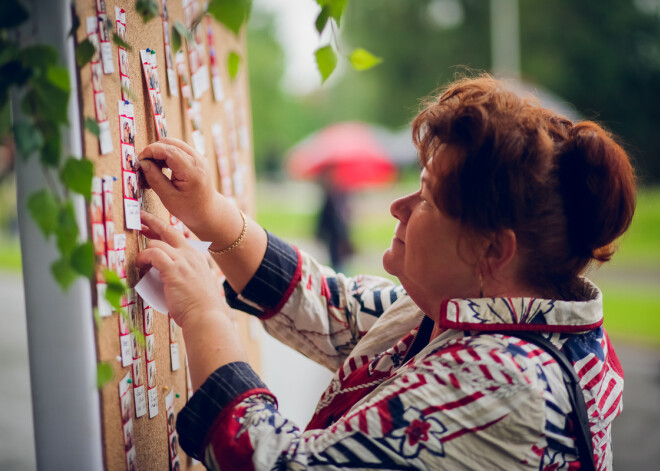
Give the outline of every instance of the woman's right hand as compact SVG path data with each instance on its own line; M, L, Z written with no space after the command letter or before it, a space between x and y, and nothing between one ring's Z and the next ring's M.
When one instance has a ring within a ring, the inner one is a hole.
M215 189L210 175L206 158L183 141L171 138L164 138L159 141L146 146L139 155L137 167L141 169L148 184L156 193L165 207L195 233L201 240L211 240L204 235L211 227L218 204L218 200L223 198ZM162 171L163 167L171 169L171 176L169 179Z

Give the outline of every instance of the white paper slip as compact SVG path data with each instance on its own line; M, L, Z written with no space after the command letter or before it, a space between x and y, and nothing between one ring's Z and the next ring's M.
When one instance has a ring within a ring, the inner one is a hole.
M163 284L161 280L159 271L152 267L135 286L135 290L148 305L163 314L168 314L168 310L165 297ZM211 242L200 241L188 239L187 242L199 252L204 254L210 246Z

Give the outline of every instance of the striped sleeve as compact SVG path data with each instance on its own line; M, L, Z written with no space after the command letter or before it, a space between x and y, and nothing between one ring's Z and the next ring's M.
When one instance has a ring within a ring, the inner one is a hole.
M236 293L228 283L224 283L226 299L230 307L238 309L263 319L270 317L276 313L287 300L296 283L300 280L301 272L300 254L296 249L272 234L267 232L268 238L267 248L263 259L255 274L240 294Z
M197 459L202 460L203 451L214 429L214 424L223 417L223 412L234 404L253 394L263 394L272 395L258 376L246 362L234 362L223 366L211 374L178 415L176 427L180 437L180 445L187 454Z

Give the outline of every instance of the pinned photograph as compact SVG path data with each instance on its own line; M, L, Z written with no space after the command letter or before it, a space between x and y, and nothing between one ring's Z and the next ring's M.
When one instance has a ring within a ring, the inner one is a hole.
M151 362L151 361L155 360L155 336L152 334L145 336L146 350L146 356L147 362Z
M105 224L105 240L107 253L114 252L114 222L108 220Z
M178 441L177 434L172 434L169 439L170 447L170 455L171 459L173 459L178 456Z
M174 433L175 429L175 415L174 410L175 409L171 408L167 411L168 417L167 415L168 434L170 435Z
M153 105L154 113L157 115L162 115L163 113L163 106L162 102L161 95L159 92L151 90L150 95L151 93L151 98Z
M118 49L119 53L119 62L120 74L125 76L129 76L128 59L128 55L127 51L121 48Z
M91 223L103 223L103 199L101 193L93 193L91 198L90 209Z
M89 41L91 42L95 49L95 51L90 62L95 63L100 61L100 47L98 35L95 32L94 34L90 34L88 37Z
M150 361L152 362L147 362L147 368L148 388L152 388L156 386L156 368L155 361Z
M99 61L98 63L92 63L91 67L92 77L92 84L94 92L99 92L103 91L102 78L102 67Z
M124 185L124 198L128 199L137 200L137 187L136 174L131 172L123 171Z
M120 116L120 128L121 132L120 136L123 143L134 145L135 130L134 123L134 119L124 116Z
M109 40L109 35L107 25L107 14L99 14L98 18L99 30L99 38L101 42L108 42Z
M167 129L166 119L160 115L156 115L156 123L158 134L159 139L163 138L168 136Z
M172 343L176 342L176 324L174 320L170 315L169 317L170 337L170 343Z
M135 447L132 447L126 454L126 463L127 471L137 471L137 469L136 452Z
M123 23L119 22L117 22L117 27L116 25L117 31L117 35L124 41L126 41L126 27Z
M96 0L96 8L98 13L103 13L107 12L105 0Z
M144 374L143 367L142 358L135 358L132 365L133 369L133 377L134 387L138 387L144 383Z
M122 154L122 166L123 170L133 172L135 163L136 162L135 157L135 149L133 145L127 144L121 144Z
M100 122L107 121L108 117L107 116L107 107L106 105L105 94L102 92L98 93L95 93L95 106L97 121Z
M124 314L120 313L118 317L119 317L119 331L121 336L129 334L129 324L128 320Z
M126 100L130 100L130 80L128 76L122 75L121 76L122 98L122 99Z
M132 397L130 393L126 391L121 397L120 402L121 412L122 424L129 420L131 417Z
M93 236L93 243L95 254L105 254L106 249L105 244L105 229L104 225L99 223L94 223L96 224L92 224Z
M144 308L144 334L149 335L153 333L153 323L154 315L153 308L149 306Z
M123 430L125 449L130 450L133 446L134 441L133 438L133 422L130 418L123 426Z
M106 224L113 221L113 213L114 209L113 198L113 192L105 192L103 197L104 211L104 219L106 222Z
M131 343L131 347L132 359L134 360L139 357L139 348L137 338L134 332L130 334Z

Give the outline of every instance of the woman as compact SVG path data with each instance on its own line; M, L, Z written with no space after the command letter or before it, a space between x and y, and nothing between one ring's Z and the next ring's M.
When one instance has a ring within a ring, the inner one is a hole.
M596 123L573 123L508 92L503 84L489 77L455 82L429 103L413 122L413 135L423 167L419 191L392 202L391 213L398 220L392 244L383 257L384 268L402 283L371 277L348 278L316 263L313 259L260 228L212 189L203 158L188 145L171 139L149 145L139 156L142 172L169 211L179 217L200 239L211 241L211 253L227 278L225 289L229 304L259 317L271 334L336 372L305 432L278 414L276 400L250 367L230 320L221 311L216 286L205 261L165 222L143 212L143 233L153 240L138 256L138 265L160 269L170 312L183 331L195 394L179 416L177 424L182 448L214 469L354 468L395 469L577 469L576 425L567 416L572 409L558 364L541 349L510 334L514 330L540 332L565 354L578 375L588 410L596 469L612 469L611 422L620 411L623 372L602 326L602 295L583 274L590 262L605 262L613 254L613 243L629 226L634 209L635 180L626 154ZM159 169L167 165L177 178L167 179Z

